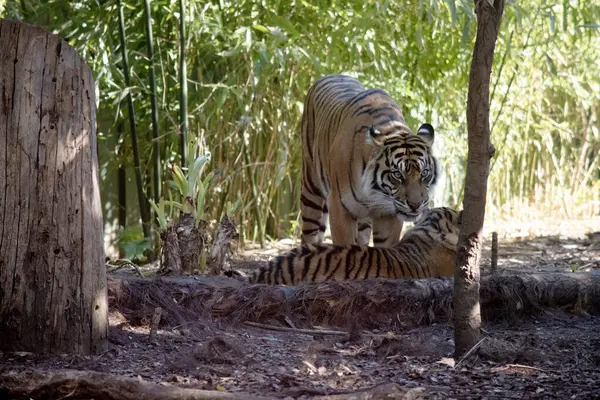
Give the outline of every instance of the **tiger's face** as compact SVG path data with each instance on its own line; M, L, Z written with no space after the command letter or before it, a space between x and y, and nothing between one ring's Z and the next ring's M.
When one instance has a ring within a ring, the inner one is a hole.
M371 129L370 133L372 137L371 142L376 146L371 159L366 169L371 174L367 178L369 186L367 195L372 201L372 208L382 210L382 214L395 214L407 221L412 221L429 207L429 192L435 183L437 175L437 168L436 161L431 152L434 135L433 127L428 124L423 124L416 135L409 134L389 137L390 138L378 138L378 131Z

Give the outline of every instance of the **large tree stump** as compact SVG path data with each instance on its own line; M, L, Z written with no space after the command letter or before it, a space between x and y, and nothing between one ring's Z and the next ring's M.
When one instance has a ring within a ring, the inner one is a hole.
M0 338L0 350L71 353L88 353L102 351L107 347L107 303L106 272L104 268L103 239L95 124L96 107L93 77L88 66L66 42L38 27L18 22L0 19Z

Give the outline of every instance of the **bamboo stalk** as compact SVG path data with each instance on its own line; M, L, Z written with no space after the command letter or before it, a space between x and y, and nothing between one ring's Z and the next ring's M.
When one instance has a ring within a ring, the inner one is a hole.
M248 147L245 142L245 128L243 128L241 138L242 136L242 151L245 163L247 167L247 173L251 183L250 187L254 201L253 208L254 216L256 219L258 227L258 237L261 248L264 248L264 230L263 217L261 213L259 200L260 196L258 189L254 172L252 169L252 166Z
M184 0L179 0L179 9L180 13L179 30L180 35L179 50L180 84L180 150L181 164L182 168L187 166L188 150L188 117L187 113L188 103L187 78L187 69L185 56L186 52L185 21L185 11Z
M145 238L149 238L151 236L149 208L143 188L144 187L140 163L134 107L133 102L133 98L130 90L127 96L128 114L129 118L133 157L134 159L134 167L139 205L142 222L143 233ZM119 25L119 33L121 48L125 84L127 88L131 88L131 83L129 67L126 44L126 35L125 30L123 9L121 0L117 0Z
M146 33L149 70L149 80L151 96L152 140L153 156L152 160L153 168L153 199L157 205L161 196L161 170L160 155L159 132L157 94L155 79L153 35L151 13L150 0L144 0L144 12L146 23Z
M118 225L123 229L127 227L127 191L126 170L122 162L119 163L118 172L117 182L118 190ZM117 126L117 145L119 149L117 156L121 162L121 143L123 135L123 128L122 123L120 120Z

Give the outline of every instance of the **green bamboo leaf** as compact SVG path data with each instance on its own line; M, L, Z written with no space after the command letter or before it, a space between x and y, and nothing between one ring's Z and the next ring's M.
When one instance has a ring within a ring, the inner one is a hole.
M205 193L206 193L204 185L203 185L201 181L198 185L196 199L196 219L199 220L204 219L205 199Z
M270 33L271 32L268 28L263 25L257 24L256 24L252 26L254 29L260 32L266 33Z
M272 24L280 28L286 32L289 36L300 36L300 33L288 19L275 15L271 15L270 18Z
M181 195L184 196L188 193L188 185L187 180L181 169L178 165L174 165L172 168L172 175L174 180Z
M230 217L236 214L241 207L242 205L242 200L243 199L239 198L234 203L229 206L226 212L229 217L230 215Z
M149 202L155 213L158 221L159 229L160 231L164 231L167 227L167 224L165 210L165 200L161 198L159 202L159 205L156 204L153 199L149 199Z
M216 174L215 171L210 171L202 182L202 183L205 188L209 188L211 185L214 178Z
M456 11L456 4L455 0L445 0L447 6L449 10L450 11L452 24L456 24L457 20Z
M415 31L415 40L419 48L423 49L424 48L424 44L422 36L422 31L420 27L417 27Z
M550 71L552 75L556 75L557 73L557 71L554 62L547 52L545 55L548 66Z

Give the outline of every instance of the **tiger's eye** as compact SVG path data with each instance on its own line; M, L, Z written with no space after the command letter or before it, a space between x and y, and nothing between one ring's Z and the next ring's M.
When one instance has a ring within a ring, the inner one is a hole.
M394 178L395 179L401 182L403 181L403 177L401 173L398 171L393 172L392 174Z

